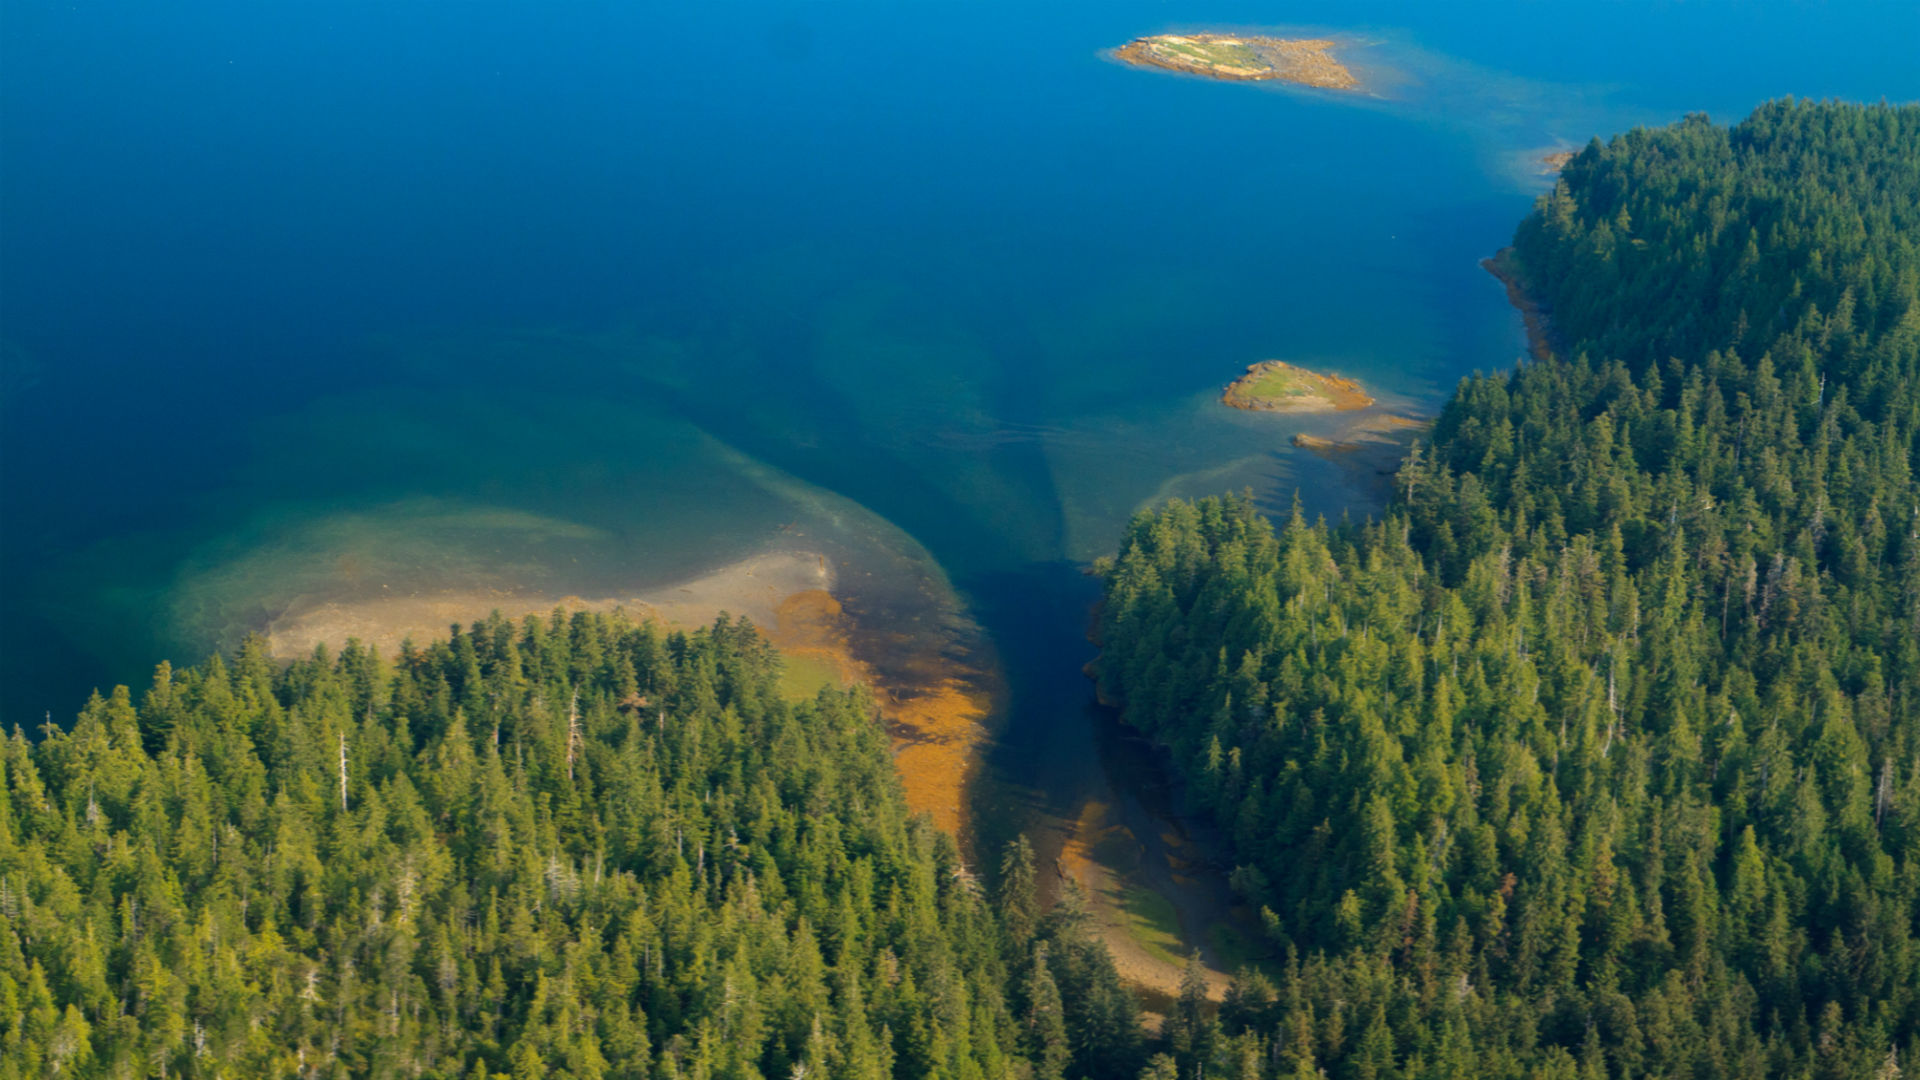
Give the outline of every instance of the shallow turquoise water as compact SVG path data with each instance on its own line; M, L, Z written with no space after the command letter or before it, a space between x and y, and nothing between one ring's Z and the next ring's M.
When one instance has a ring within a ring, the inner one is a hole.
M262 621L344 542L422 580L533 566L554 585L582 590L665 581L751 550L794 519L795 491L755 481L761 467L864 506L936 559L1006 661L1010 705L998 773L1045 804L1103 783L1084 717L1085 561L1111 547L1128 513L1158 497L1248 487L1278 506L1296 491L1318 512L1369 506L1370 489L1286 445L1306 422L1230 413L1210 396L1246 363L1273 356L1354 375L1408 410L1432 409L1462 373L1515 361L1520 327L1475 260L1499 247L1545 182L1529 163L1543 149L1701 109L1727 119L1776 94L1920 97L1920 18L1910 4L1615 3L1606 5L1353 3L1289 5L1286 18L1351 37L1382 98L1220 84L1127 69L1101 52L1143 32L1269 23L1277 9L1255 4L733 3L667 6L504 3L70 5L8 0L0 43L0 336L6 363L0 410L0 724L62 717L94 685L140 680L160 654L193 656ZM445 532L447 514L519 525Z

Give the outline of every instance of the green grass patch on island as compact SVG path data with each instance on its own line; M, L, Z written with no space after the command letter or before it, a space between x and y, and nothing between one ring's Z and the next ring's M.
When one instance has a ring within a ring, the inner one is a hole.
M1245 374L1227 387L1222 396L1222 403L1238 408L1259 411L1302 412L1343 411L1368 407L1375 402L1353 379L1313 371L1280 361L1270 360L1250 365Z
M1164 45L1165 51L1191 60L1198 64L1227 65L1263 71L1271 65L1246 44L1239 41L1218 41L1170 40Z
M1245 381L1242 385L1245 392L1253 397L1271 399L1308 396L1316 393L1317 388L1309 383L1304 377L1306 373L1291 367L1276 367L1267 369Z
M841 686L838 670L831 661L817 657L784 655L783 666L777 685L781 697L790 702L810 701L816 697L821 688Z
M1125 886L1121 894L1121 904L1127 934L1154 958L1177 967L1187 963L1187 947L1181 936L1176 906L1168 898L1153 890L1137 886Z

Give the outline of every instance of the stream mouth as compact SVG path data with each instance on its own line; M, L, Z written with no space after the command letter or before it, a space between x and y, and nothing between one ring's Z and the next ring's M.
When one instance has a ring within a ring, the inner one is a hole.
M1162 755L1097 702L1083 670L1097 653L1086 637L1101 585L1080 558L1031 559L1028 551L1073 545L1104 551L1132 508L1245 480L1271 514L1287 512L1296 491L1310 513L1376 505L1385 495L1370 449L1324 456L1287 446L1287 434L1324 420L1236 413L1207 397L1176 402L1158 420L1009 428L1017 438L983 441L1010 479L987 491L1056 501L1051 527L1007 540L970 513L966 487L944 501L895 478L963 451L835 446L841 464L807 480L815 460L743 427L739 418L636 385L633 404L589 405L565 380L594 384L575 339L564 339L560 386L522 397L517 426L496 401L452 398L429 423L403 393L319 403L276 424L249 471L266 492L243 514L211 513L173 532L128 534L79 551L47 603L60 617L123 626L113 664L135 673L154 656L195 657L264 630L284 658L356 636L388 653L488 615L619 609L691 630L724 611L763 626L807 682L868 683L890 735L909 802L958 839L965 859L990 875L1010 838L1029 835L1051 900L1069 877L1084 893L1125 977L1151 1002L1176 992L1189 954L1198 950L1216 996L1235 965L1261 960L1258 934L1227 890L1224 845L1182 805ZM1106 479L1101 460L1136 461L1142 437L1191 439L1175 474L1132 468ZM307 460L385 465L394 485L335 491ZM559 422L574 413L594 418L574 440L554 441L526 417ZM457 433L478 426L504 432L475 463ZM867 508L906 499L916 533ZM351 415L388 420L379 439L363 439ZM842 471L863 453L899 468ZM1011 520L1046 519L1043 506L1024 501ZM423 479L443 490L431 498L404 494ZM844 478L866 503L828 487Z
M1225 884L1228 865L1224 847L1208 825L1184 813L1165 755L1094 698L1093 685L1080 670L1096 654L1085 633L1100 584L1076 563L1034 565L1021 572L962 582L1005 663L1008 708L985 752L968 804L975 849L990 868L1006 843L1024 833L1034 849L1043 901L1053 903L1066 888L1079 888L1088 903L1096 933L1107 944L1123 979L1135 988L1149 1009L1168 1005L1177 996L1189 953L1199 951L1212 997L1223 996L1233 967L1260 959L1254 921L1234 904Z
M143 685L162 656L184 664L266 628L305 647L348 626L301 620L330 606L419 601L391 621L418 638L502 610L565 602L669 611L679 588L768 552L815 556L831 581L803 602L754 593L753 618L808 658L809 678L871 681L909 793L987 870L1009 837L1029 832L1046 868L1071 865L1157 972L1196 947L1218 972L1234 962L1236 914L1210 834L1184 813L1156 757L1092 702L1086 623L1100 586L1084 568L1116 548L1132 514L1167 500L1249 489L1263 511L1362 515L1380 500L1376 448L1320 455L1352 417L1251 415L1219 405L1222 384L1264 358L1351 376L1383 410L1422 416L1464 368L1514 356L1512 312L1473 262L1522 215L1541 181L1506 175L1506 152L1622 124L1550 86L1381 42L1364 50L1411 77L1403 92L1351 101L1150 76L1097 57L1166 18L1153 4L998 11L957 21L915 6L809 9L808 49L718 70L696 50L635 52L661 40L729 41L760 12L572 6L553 14L482 0L458 23L228 6L224 29L91 56L104 69L147 79L153 96L120 102L79 84L62 48L12 50L1 71L45 108L8 111L12 133L64 148L73 130L218 132L220 155L166 153L167 184L136 190L116 139L69 154L20 155L35 203L11 236L0 392L1 518L0 723L69 716L92 686ZM218 244L181 242L206 207L219 207ZM236 126L235 102L277 102L271 122ZM180 74L184 56L221 74L220 93ZM369 60L368 42L405 49L404 72ZM78 49L93 28L57 20ZM1463 115L1499 120L1463 136Z
M961 577L956 583L1003 665L1003 712L995 722L968 800L968 823L977 857L991 868L1004 844L1024 832L1035 850L1044 897L1052 902L1069 881L1087 897L1098 933L1149 1011L1163 1012L1177 996L1189 955L1199 953L1211 998L1223 998L1233 970L1274 960L1256 914L1240 904L1227 883L1233 864L1227 840L1206 816L1188 805L1168 755L1147 736L1125 724L1120 710L1100 703L1085 671L1099 650L1088 639L1102 585L1084 563L1062 560L1028 565L1016 571ZM1373 425L1354 449L1326 453L1291 449L1285 488L1272 484L1255 493L1260 507L1275 518L1292 513L1359 520L1382 510L1391 496L1391 475L1407 445L1425 431L1415 424ZM1307 418L1260 417L1278 445Z

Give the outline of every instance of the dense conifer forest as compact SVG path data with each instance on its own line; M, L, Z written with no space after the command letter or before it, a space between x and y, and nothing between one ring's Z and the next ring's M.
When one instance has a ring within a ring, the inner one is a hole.
M604 616L556 613L551 620L485 621L388 664L358 646L282 668L253 640L232 659L181 672L162 665L137 705L125 688L89 701L70 729L10 737L0 754L0 1078L82 1077L809 1078L1005 1078L1134 1075L1139 1038L1135 1007L1073 902L1043 913L1035 903L1031 854L1016 843L994 899L964 869L951 839L905 809L882 730L864 691L828 691L795 707L776 694L779 658L751 626L725 620L689 636Z
M1275 952L1270 974L1243 973L1219 1019L1160 1066L1163 1077L1890 1077L1920 1069L1920 303L1920 108L1781 102L1728 129L1699 116L1586 147L1517 232L1514 261L1557 334L1555 358L1465 381L1395 479L1394 503L1381 520L1333 527L1296 515L1274 528L1240 498L1175 504L1137 517L1106 577L1098 680L1128 720L1166 744L1196 800L1233 836L1235 888L1264 921Z
M1920 108L1785 102L1728 129L1698 118L1588 146L1517 232L1513 263L1558 335L1555 357L1465 382L1394 479L1393 505L1378 522L1269 522L1242 498L1174 504L1137 518L1103 576L1101 691L1168 748L1192 798L1233 838L1232 886L1265 925L1272 956L1211 1007L1197 965L1151 1046L1077 895L1042 909L1032 850L1016 840L978 882L951 839L908 811L864 690L782 699L778 657L751 625L724 620L689 635L599 614L483 621L390 659L356 646L281 666L262 643L89 700L74 722L0 740L0 1077L683 1078L687 1080L1205 1080L1692 1077L1891 1078L1920 1065L1920 157Z

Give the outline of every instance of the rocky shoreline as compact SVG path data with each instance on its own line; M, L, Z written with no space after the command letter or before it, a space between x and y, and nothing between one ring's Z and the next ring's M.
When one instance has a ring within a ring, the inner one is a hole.
M1523 274L1512 247L1502 249L1492 257L1481 260L1480 266L1505 286L1509 303L1521 313L1527 337L1529 357L1536 360L1550 359L1555 353L1554 342L1549 310L1530 294L1524 283Z

